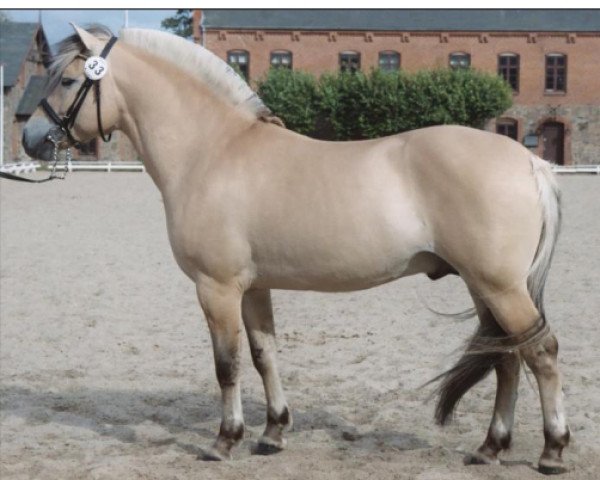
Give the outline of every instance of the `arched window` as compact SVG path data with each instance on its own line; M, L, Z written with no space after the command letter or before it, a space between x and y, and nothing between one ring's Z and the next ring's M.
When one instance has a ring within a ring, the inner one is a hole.
M509 118L501 118L496 121L496 133L507 136L514 140L518 140L518 124L517 120Z
M449 59L449 66L453 69L457 69L461 68L465 69L470 67L471 63L471 58L470 54L463 52L455 52L450 54Z
M341 72L349 72L353 73L360 70L360 53L355 51L344 51L339 54L339 63Z
M292 63L293 57L291 52L286 50L277 50L271 52L270 61L272 68L283 68L292 69Z
M566 92L567 74L567 59L566 55L559 53L551 53L546 55L545 84L545 92Z
M519 89L519 77L520 59L519 55L512 53L503 53L498 56L498 73L511 87L517 93Z
M228 64L237 69L242 76L248 81L249 77L249 66L250 60L248 51L242 50L231 50L227 52L227 60Z
M379 68L384 71L395 71L399 70L400 66L400 55L398 52L389 50L379 52Z

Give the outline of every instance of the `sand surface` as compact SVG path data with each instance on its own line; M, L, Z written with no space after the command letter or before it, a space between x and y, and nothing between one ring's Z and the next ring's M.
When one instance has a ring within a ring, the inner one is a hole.
M201 448L211 444L220 420L220 405L208 330L195 298L194 287L175 264L168 242L161 197L148 176L140 173L72 173L66 181L31 186L1 180L1 313L0 336L1 407L1 479L349 479L543 479L535 469L543 442L538 394L525 378L521 383L513 445L500 466L463 467L463 455L479 446L485 435L493 406L495 379L491 376L467 394L459 406L454 424L442 429L433 424L433 401L426 403L432 389L418 387L454 362L457 349L475 328L475 319L460 321L434 316L422 303L450 313L471 306L465 288L457 277L432 282L423 276L411 277L369 291L339 294L273 292L282 378L296 427L288 436L288 450L270 457L251 456L250 449L264 428L265 410L261 380L252 366L246 344L243 356L242 393L247 431L231 462L205 462L198 459ZM600 479L600 177L593 176L559 177L564 194L564 227L547 288L547 314L560 340L560 363L565 379L566 404L573 442L564 455L570 472L561 479Z

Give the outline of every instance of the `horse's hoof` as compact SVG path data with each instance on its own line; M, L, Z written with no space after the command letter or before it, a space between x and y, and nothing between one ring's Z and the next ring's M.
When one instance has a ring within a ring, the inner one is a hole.
M231 454L222 452L213 447L209 449L204 449L199 457L205 461L224 461L232 459Z
M541 473L545 475L555 475L562 474L567 472L567 470L564 466L558 465L546 465L540 464L538 470Z
M285 438L278 442L268 437L261 437L251 452L256 455L270 455L278 453L282 451L285 447Z
M492 458L483 454L480 451L475 453L466 455L463 460L464 465L497 465L501 462L496 458Z

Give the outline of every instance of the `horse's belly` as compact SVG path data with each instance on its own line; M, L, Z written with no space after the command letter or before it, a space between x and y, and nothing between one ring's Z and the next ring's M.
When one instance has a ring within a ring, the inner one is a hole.
M256 269L255 287L325 291L346 291L370 288L390 281L408 274L411 260L418 252L428 250L428 242L422 232L397 232L391 226L387 229L381 230L367 228L340 236L330 240L318 235L312 238L294 239L265 249L263 245L253 252Z
M286 271L270 271L266 269L259 271L253 286L257 288L300 290L307 290L327 292L353 291L367 289L383 284L404 276L408 269L410 259L385 266L387 268L365 270L361 269L354 270L348 269L328 270L324 269L318 272L309 272L304 269L290 269Z

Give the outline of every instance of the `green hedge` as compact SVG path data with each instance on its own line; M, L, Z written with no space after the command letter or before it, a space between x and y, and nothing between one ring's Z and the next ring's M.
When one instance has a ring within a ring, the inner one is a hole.
M374 138L432 125L447 124L458 124L481 128L486 121L499 115L512 105L512 90L499 76L472 70L456 70L444 69L411 73L373 70L368 74L360 73L348 73L326 74L317 79L307 73L282 69L271 69L265 77L258 82L258 93L269 108L286 123L287 127L297 132L313 136L340 140Z

